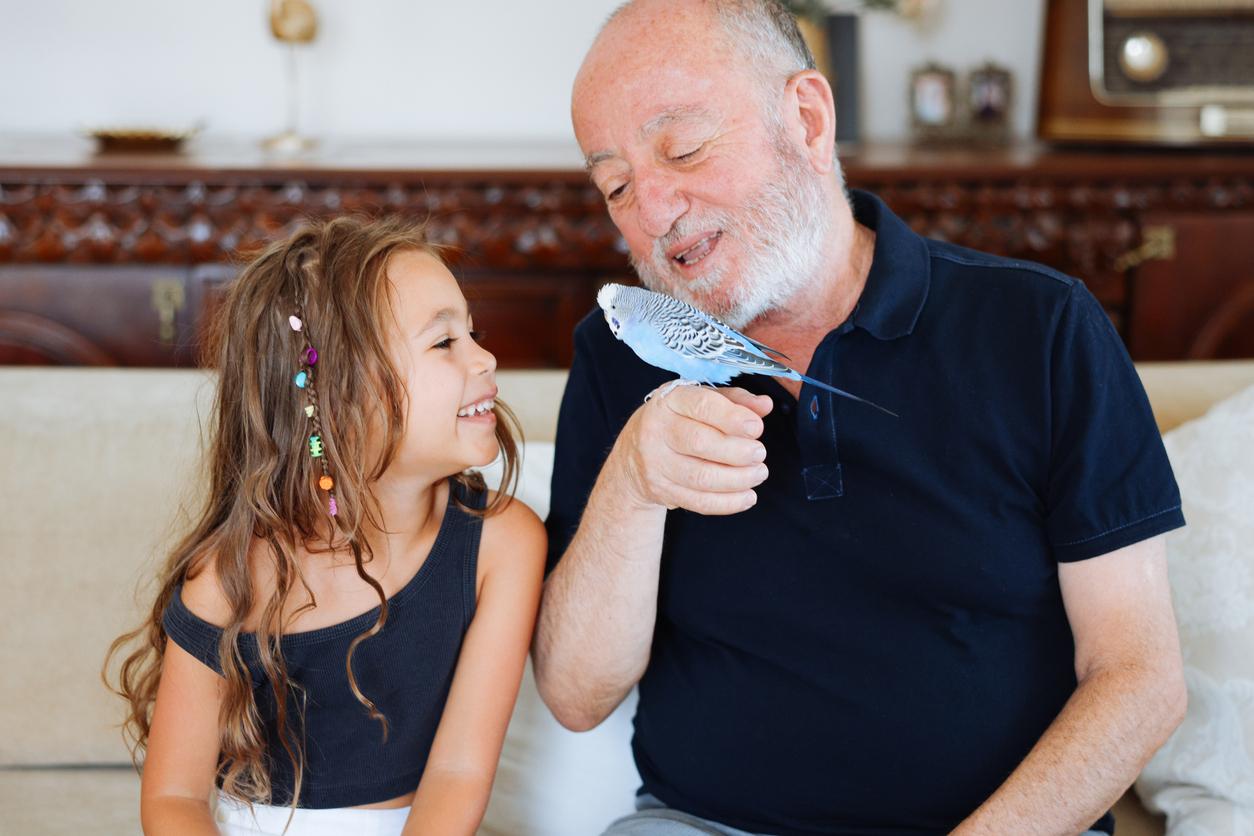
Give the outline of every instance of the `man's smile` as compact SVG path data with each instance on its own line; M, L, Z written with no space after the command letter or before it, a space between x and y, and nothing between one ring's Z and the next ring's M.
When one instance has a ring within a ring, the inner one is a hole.
M689 237L672 248L668 253L668 257L682 267L689 268L700 262L714 251L722 236L722 232L717 230L710 232L705 232Z

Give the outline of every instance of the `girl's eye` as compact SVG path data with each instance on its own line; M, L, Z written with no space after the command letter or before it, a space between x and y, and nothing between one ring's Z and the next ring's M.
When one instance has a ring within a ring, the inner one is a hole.
M442 349L447 349L451 348L451 344L459 338L453 337L445 337L444 339L433 345L433 348ZM468 336L477 343L482 343L486 336L486 332L479 330L472 330L468 332Z

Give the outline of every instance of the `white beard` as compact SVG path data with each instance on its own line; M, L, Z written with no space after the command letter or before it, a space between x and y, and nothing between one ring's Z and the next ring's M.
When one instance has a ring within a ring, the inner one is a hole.
M680 218L666 235L656 240L650 258L630 258L645 287L673 296L719 318L733 329L743 330L756 319L779 308L819 280L824 264L823 245L831 226L830 208L826 206L818 176L808 169L805 160L780 137L775 142L779 170L739 212L717 211L698 218L686 215ZM716 266L694 281L686 281L677 275L678 268L665 252L687 236L708 229L722 230L721 245L740 241L747 256L740 276L728 276L727 265Z

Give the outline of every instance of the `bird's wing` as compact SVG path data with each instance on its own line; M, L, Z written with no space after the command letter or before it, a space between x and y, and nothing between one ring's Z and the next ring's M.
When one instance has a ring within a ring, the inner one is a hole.
M653 314L660 337L668 348L690 359L717 362L751 373L779 373L789 371L786 367L766 355L748 338L687 304L676 300L669 300L675 303L659 307Z

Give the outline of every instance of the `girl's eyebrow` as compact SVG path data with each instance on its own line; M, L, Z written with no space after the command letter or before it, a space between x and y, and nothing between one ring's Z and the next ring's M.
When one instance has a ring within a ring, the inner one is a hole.
M464 314L460 310L447 307L436 312L432 317L418 332L419 334L424 333L438 324L448 322L458 318ZM469 320L469 313L463 315Z

